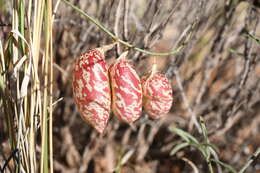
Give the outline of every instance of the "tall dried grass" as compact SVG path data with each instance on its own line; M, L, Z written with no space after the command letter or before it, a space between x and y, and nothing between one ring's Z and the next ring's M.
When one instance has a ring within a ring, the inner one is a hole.
M53 172L52 125L52 110L53 99L52 94L53 82L53 42L52 33L53 17L52 0L27 1L23 0L14 0L11 2L7 2L12 8L12 26L11 30L8 34L8 40L0 40L1 63L0 88L2 110L4 114L5 123L8 130L8 137L11 151L17 151L13 154L13 158L8 162L4 168L10 172ZM37 138L41 138L41 143L37 143ZM38 161L40 154L40 162Z

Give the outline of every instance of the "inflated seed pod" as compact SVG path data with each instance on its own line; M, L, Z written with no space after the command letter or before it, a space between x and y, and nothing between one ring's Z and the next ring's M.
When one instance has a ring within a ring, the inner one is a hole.
M131 123L136 120L141 116L142 108L142 91L141 82L139 77L137 73L132 67L126 58L127 52L124 52L116 61L115 63L110 66L109 71L110 79L111 83L112 97L112 110L115 116L120 120L130 124Z
M78 109L83 120L93 126L99 133L103 133L108 121L110 112L111 102L111 96L108 72L108 66L105 61L104 52L109 49L111 49L113 45L109 45L103 47L90 50L81 55L79 59L77 59L74 67L73 76L73 83L72 81L74 99L76 103Z
M151 118L155 119L159 118L168 113L172 105L173 98L172 89L172 88L168 79L165 75L158 73L153 70L149 75L142 77L143 98L143 106L145 111L148 115Z

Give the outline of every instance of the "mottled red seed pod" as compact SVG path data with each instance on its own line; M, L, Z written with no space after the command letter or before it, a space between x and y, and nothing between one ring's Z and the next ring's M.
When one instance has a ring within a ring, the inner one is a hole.
M118 119L130 124L131 123L136 120L141 116L142 108L142 93L141 82L139 77L137 73L132 67L126 58L127 52L124 52L116 61L113 65L110 66L109 71L111 81L112 99L112 110L114 114Z
M172 92L172 88L169 81L165 75L159 73L155 73L153 72L149 75L145 76L142 78L143 98L143 105L144 109L150 118L156 119L159 118L168 113L172 105L173 97Z
M86 53L82 54L80 58L76 60L73 75L73 84L72 82L74 98L75 101L81 116L84 121L92 125L98 132L103 133L108 121L110 112L111 102L111 98L109 81L108 72L108 66L105 60L104 53L105 49L113 48L111 45L106 46L87 51Z

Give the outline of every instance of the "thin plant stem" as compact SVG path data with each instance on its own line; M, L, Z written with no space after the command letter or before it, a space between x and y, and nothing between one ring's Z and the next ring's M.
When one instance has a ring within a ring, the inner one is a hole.
M240 173L244 173L245 171L253 161L257 158L260 153L260 147L259 147L254 154L250 157L246 163L241 169L239 172Z
M208 166L210 171L210 173L214 173L210 159L208 162Z
M207 144L209 143L207 130L206 126L202 117L200 117L200 121L199 125L200 123L200 128L201 128L204 139L204 142ZM205 153L207 154L206 159L208 166L208 167L210 171L210 173L214 173L211 162L211 154L209 150L209 147L207 146L205 148Z
M167 56L172 55L177 53L184 48L184 44L180 45L178 48L174 49L169 52L159 53L146 50L136 47L133 45L127 42L122 40L117 37L111 32L101 24L95 19L87 14L82 10L75 6L71 3L66 0L62 0L64 3L71 7L78 12L88 20L95 24L97 27L108 35L115 41L125 46L130 48L148 55L155 56Z

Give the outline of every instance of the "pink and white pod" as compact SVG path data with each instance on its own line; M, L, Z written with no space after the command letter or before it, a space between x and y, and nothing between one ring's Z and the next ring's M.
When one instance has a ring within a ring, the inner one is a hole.
M83 54L82 54L80 58L76 60L73 73L73 83L72 81L74 99L81 116L84 121L89 124L93 126L99 133L103 133L108 121L110 113L111 101L111 96L108 72L108 66L105 61L104 52L112 47L112 45L108 45L103 47L90 50Z
M112 110L115 116L120 120L130 124L131 123L138 119L141 115L142 111L142 91L141 82L139 77L137 73L132 67L126 58L126 56L128 52L124 52L116 61L115 63L110 66L109 71L110 79L111 83L112 97Z
M173 99L173 97L172 88L168 79L165 75L158 73L154 73L152 72L151 74L142 78L143 98L143 106L145 111L148 115L151 118L155 119L159 118L168 113L172 105Z

